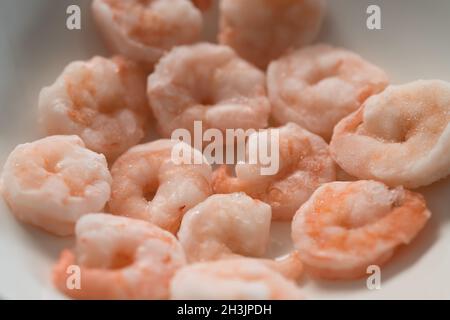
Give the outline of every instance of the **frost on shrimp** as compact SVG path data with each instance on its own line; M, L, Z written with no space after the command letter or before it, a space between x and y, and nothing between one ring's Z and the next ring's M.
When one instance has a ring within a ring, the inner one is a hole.
M144 137L147 121L150 114L145 91L146 75L135 63L120 57L109 58L96 57L86 62L81 61L73 62L66 67L55 83L41 90L39 101L39 115L42 128L48 134L74 134L79 135L91 150L104 154L110 160L115 158L123 152L140 141Z
M146 64L150 67L159 60L162 55L173 47L179 45L193 43L199 39L202 27L202 16L199 10L188 0L94 0L92 6L94 17L109 47L114 51L132 59Z
M279 299L286 300L303 299L303 296L295 283L291 281L257 261L244 258L237 258L229 260L197 263L180 268L172 279L170 286L171 299L193 299L204 300L208 299L229 300L270 300Z
M341 121L336 127L330 146L333 158L348 173L361 179L372 179L381 181L391 186L401 185L411 188L427 185L447 176L450 172L450 83L438 80L420 80L408 84L388 87L385 91L368 99L361 108Z
M121 156L114 164L111 170L113 179L112 188L112 194L109 206L112 213L124 215L149 221L164 229L174 232L178 230L182 218L185 212L208 197L212 193L211 182L212 169L200 152L184 143L173 140L159 140L134 147ZM191 157L192 162L178 164L173 157L173 151L176 147L180 153ZM195 159L201 159L200 163L196 165Z
M344 117L359 108L366 98L383 90L388 85L388 78L384 71L372 64L364 60L356 54L343 49L321 44L304 48L291 53L270 64L267 74L267 83L269 98L273 108L272 114L276 121L281 124L289 122L294 122L314 133L318 134L328 141L331 137L335 125Z
M366 275L366 270L369 265L380 265L388 261L399 246L409 244L417 234L425 225L431 214L428 210L424 198L419 194L404 190L401 186L390 190L383 183L372 181L357 181L355 182L335 182L326 184L317 189L312 196L297 212L292 222L292 235L295 246L299 253L307 271L318 277L330 279L338 279L357 278Z
M226 195L213 195L187 212L184 216L177 236L190 262L235 258L237 256L243 256L260 257L266 252L270 236L271 210L270 206L260 201L251 198L243 193L235 193ZM285 257L277 260L263 259L256 259L269 267L291 278L298 278L302 272L302 265L298 256L295 252Z
M76 252L66 250L62 252L60 258L53 271L53 282L60 291L73 298L86 299L165 299L169 297L169 283L176 271L187 263L183 251L177 240L171 233L167 232L148 222L105 214L89 214L80 219L76 226ZM67 280L72 274L67 272L68 268L76 264L80 269L80 288L71 289L67 284Z
M236 177L232 177L224 165L213 173L213 186L215 193L245 192L253 198L262 200L272 206L273 220L290 220L301 204L305 202L317 187L326 182L334 181L336 177L335 165L329 153L327 143L321 138L293 123L289 123L283 127L268 129L273 132L278 131L279 148L276 154L270 156L279 158L279 170L273 175L261 175L262 163L253 164L249 162L237 164L235 168ZM254 134L254 138L259 135L267 139L272 134L262 131ZM249 144L246 145L247 156L249 152ZM265 144L258 144L259 149Z
M33 142L17 146L9 156L4 166L0 182L0 189L6 202L16 217L25 222L39 227L49 232L62 236L73 234L75 223L83 215L89 212L102 210L110 196L111 176L104 156L86 149L82 140L76 136L52 136Z
M222 0L220 8L220 25L219 42L234 48L239 55L261 68L265 69L269 62L279 57L290 49L300 47L311 43L319 33L325 12L325 0Z
M215 128L223 131L227 129L254 129L267 127L270 105L266 94L264 73L242 60L229 47L211 44L202 43L190 46L181 46L174 49L159 61L154 73L149 76L147 91L150 104L158 123L159 132L164 137L170 137L174 130L180 128L188 129L192 133L195 120L202 121L204 129Z

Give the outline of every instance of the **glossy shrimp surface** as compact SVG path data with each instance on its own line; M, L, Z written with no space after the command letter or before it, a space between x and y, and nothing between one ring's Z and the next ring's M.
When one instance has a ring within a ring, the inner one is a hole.
M104 156L86 149L82 140L76 136L52 136L33 142L17 146L7 159L2 172L0 183L0 190L6 202L15 216L22 221L34 225L54 234L64 236L73 234L76 221L83 215L92 211L102 210L110 196L111 176Z
M424 199L420 194L411 192L400 187L390 189L380 182L370 181L357 181L355 182L335 182L326 184L317 189L312 196L297 212L292 223L292 235L295 246L299 253L307 271L320 278L337 279L357 278L366 275L367 267L371 265L381 265L390 259L397 247L410 243L427 222L431 214L428 210Z
M361 179L371 179L381 181L391 186L402 185L409 188L414 188L432 183L450 174L450 83L438 80L420 80L403 85L390 86L382 93L372 97L366 101L362 108L342 120L336 127L330 146L333 157L346 172Z
M39 99L39 113L41 126L47 134L75 134L81 137L89 149L104 154L110 160L115 158L132 146L137 144L145 135L146 123L150 114L145 92L146 75L137 64L121 57L115 57L111 59L100 57L95 57L88 61L78 61L70 63L52 86L42 89Z
M183 128L193 131L194 120L202 121L203 129L214 128L221 130L242 128L243 129L266 127L270 110L270 105L266 94L264 73L242 60L229 47L211 44L202 43L190 46L181 46L174 49L163 58L156 67L155 72L149 76L147 90L150 104L157 120L160 134L164 137L170 137L174 129Z
M300 47L311 43L319 33L325 12L325 1L321 0L222 0L220 7L220 25L219 42L231 46L241 56L258 67L265 69L271 61L278 58L290 49Z
M161 229L150 223L139 220L99 213L86 215L76 224L76 251L66 250L62 252L60 258L53 271L53 282L60 291L73 298L84 299L167 299L169 295L169 282L177 270L186 264L184 253L176 238L170 233ZM74 266L78 266L80 279L79 288L69 286L71 273L67 271Z
M289 300L304 299L300 290L293 281L288 280L278 273L268 268L263 264L254 260L244 258L198 263L187 266L179 270L173 278L170 285L171 299L197 299L201 300L205 299L232 300L273 300L278 299Z
M236 177L232 177L226 166L222 166L213 173L213 189L217 193L244 192L254 198L262 200L272 206L273 220L291 220L297 209L306 201L316 188L322 184L336 179L335 165L329 153L328 146L322 138L313 134L293 123L290 123L282 127L269 129L272 133L277 130L279 145L278 152L272 155L273 162L276 156L279 161L279 169L272 175L262 175L261 167L265 167L261 163L253 164L248 161L244 163L237 163L235 169ZM264 134L265 130L254 134L254 136L263 135L263 137L270 137ZM257 148L261 148L264 144L259 144ZM247 143L247 154L250 147Z
M335 125L344 117L359 108L366 98L383 90L388 85L388 78L384 71L355 54L344 49L332 47L328 45L319 44L294 51L271 63L267 73L267 84L269 96L272 106L272 114L276 121L281 124L289 122L294 122L314 133L319 135L328 141L331 137Z
M95 19L109 47L115 52L123 55L152 67L165 52L178 45L193 43L199 39L202 26L202 17L200 11L188 0L94 0L92 7Z
M253 199L243 193L235 193L223 195L219 194L213 195L190 210L184 216L177 236L186 253L188 261L192 262L235 258L239 256L260 257L266 253L270 238L271 210L270 206L261 201ZM290 278L298 278L303 270L303 266L298 255L294 252L284 257L275 260L258 258L254 259Z
M111 172L113 178L111 199L109 203L109 208L112 213L149 221L164 229L174 232L178 230L182 218L185 212L208 197L212 193L211 182L212 169L200 152L184 143L173 140L158 140L153 142L134 147L121 156L113 165ZM178 147L187 155L191 155L192 163L178 163L174 160L172 151ZM194 157L201 160L200 164L195 164Z

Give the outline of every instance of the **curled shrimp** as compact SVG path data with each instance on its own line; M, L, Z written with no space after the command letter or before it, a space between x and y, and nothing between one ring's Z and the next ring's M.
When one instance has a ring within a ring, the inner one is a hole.
M112 194L109 204L109 208L112 213L149 221L164 229L174 232L178 230L182 218L185 212L208 197L212 193L211 182L212 169L200 152L184 143L173 140L157 140L157 141L137 146L131 149L120 157L112 166L111 173L113 178L112 189ZM182 153L189 154L202 160L200 164L178 163L173 160L173 151L175 147L180 148Z
M388 87L385 91L368 99L361 108L341 121L336 127L330 146L333 158L348 173L361 179L371 179L381 181L390 186L402 185L411 188L427 185L447 176L450 172L450 83L438 80L419 80L408 84Z
M342 49L321 44L300 49L284 56L270 64L267 74L267 83L269 98L273 108L272 114L276 121L281 124L289 122L294 122L314 133L318 134L328 141L331 137L334 127L338 121L360 107L366 98L383 90L388 85L388 78L384 71L363 59L355 53Z
M152 67L165 52L178 45L193 43L199 39L202 27L202 16L199 10L188 0L94 0L92 6L94 17L108 45L113 51Z
M169 297L169 288L170 280L178 269L185 265L186 261L183 251L177 240L171 233L167 232L148 222L122 217L99 213L86 215L77 222L76 229L76 252L69 250L64 250L53 270L53 283L62 292L71 297L81 299L165 299ZM69 267L78 266L80 279L78 288L73 288L68 285L72 273L68 272Z
M76 136L52 136L34 142L18 145L9 156L4 166L0 180L0 190L6 202L16 217L21 220L41 228L56 235L65 236L73 234L75 223L83 215L89 212L102 210L110 196L111 176L104 156L86 149L82 140Z
M334 181L336 177L335 165L329 153L327 144L322 138L313 134L293 123L289 123L283 127L267 129L272 132L278 131L279 143L278 154L271 155L272 159L279 158L279 169L272 175L261 175L262 163L253 164L249 162L236 164L235 169L236 177L231 176L226 166L222 166L213 173L213 188L216 193L245 192L253 198L262 200L272 206L273 220L291 220L296 211L322 183ZM269 136L263 130L250 136L249 141L254 137L260 135L264 138ZM249 143L246 148L249 153ZM264 144L259 144L259 148Z
M291 48L301 47L310 43L317 37L321 27L325 11L325 1L321 0L222 0L220 7L220 25L219 42L230 46L242 57L264 70L271 61L278 58Z
M132 146L136 144L144 137L147 119L150 114L145 92L146 74L134 63L121 57L107 58L95 57L90 60L73 62L66 67L55 83L41 90L39 101L39 113L41 125L47 134L75 134L81 137L89 149L104 154L110 160L115 158Z
M292 235L295 247L299 253L307 271L318 277L330 279L340 279L361 277L365 275L367 267L371 265L381 265L390 259L396 248L403 244L408 244L425 225L431 214L428 210L424 199L421 195L405 190L401 186L390 190L383 183L372 181L357 181L355 182L335 182L326 184L317 189L309 200L297 211L292 223Z
M184 216L177 236L185 252L189 262L236 258L236 256L243 256L260 257L265 254L269 243L271 219L271 210L270 206L258 200L253 199L243 193L235 193L224 195L213 195L188 211ZM277 260L263 259L255 259L290 278L298 278L304 269L298 255L295 252Z
M202 43L190 46L181 46L174 49L160 60L153 74L149 77L147 90L150 104L158 123L158 129L163 137L170 137L174 129L183 128L193 131L194 120L200 120L205 129L216 128L221 130L242 128L243 129L266 127L270 110L270 105L266 94L264 73L257 69L238 57L229 47Z
M285 278L281 275L257 261L244 258L198 263L197 263L180 268L172 279L170 286L171 299L179 300L192 299L196 299L201 300L205 299L232 300L273 300L277 299L288 300L292 300L303 299L303 296L295 283Z

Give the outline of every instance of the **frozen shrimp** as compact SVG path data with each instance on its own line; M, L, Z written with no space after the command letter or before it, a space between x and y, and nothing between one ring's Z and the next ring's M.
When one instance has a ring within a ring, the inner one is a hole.
M297 50L271 63L267 73L267 83L269 98L273 108L272 113L275 120L279 123L295 122L308 130L321 136L328 141L331 137L333 129L337 122L360 107L366 98L383 90L388 85L388 78L384 71L372 64L366 61L356 54L343 49L321 44Z
M318 277L332 279L358 278L366 275L366 268L371 265L381 265L390 259L397 247L409 243L425 225L431 214L428 210L424 199L420 194L411 192L400 187L390 189L380 182L370 181L358 181L356 182L335 182L326 184L317 189L312 196L297 212L292 222L292 235L295 246L299 253L307 271Z
M52 136L34 142L18 145L9 156L4 166L0 180L0 190L6 202L15 216L24 222L34 225L59 236L65 236L73 234L76 221L83 215L89 212L102 210L110 196L111 176L104 156L86 149L82 140L76 136Z
M115 158L132 146L137 144L145 135L146 123L150 114L145 91L146 75L135 63L120 57L109 59L101 57L95 57L88 61L78 61L70 63L58 78L55 83L41 90L39 101L39 112L41 125L46 134L75 134L81 137L89 149L104 154L110 160Z
M293 123L289 123L283 127L269 129L268 134L265 130L252 134L247 141L263 141L259 139L272 139L271 136L277 137L273 132L278 131L278 152L271 155L272 162L278 159L280 168L272 175L262 175L263 164L259 162L255 164L249 162L249 143L247 143L247 162L237 163L235 167L236 177L233 177L226 166L222 166L213 173L213 188L216 193L245 192L253 198L262 200L272 206L273 220L291 220L296 211L309 197L317 187L326 182L334 181L336 177L335 165L329 153L328 146L322 138L313 134ZM262 148L266 144L258 143L258 148ZM252 140L253 136L259 138Z
M402 185L409 188L414 188L432 183L450 174L450 83L438 80L419 80L408 84L388 87L385 91L378 95L369 98L359 110L342 120L336 127L330 146L333 157L346 172L361 179L371 179L381 181L390 186Z
M175 48L161 60L156 67L155 72L149 76L147 90L150 103L158 123L158 129L163 137L170 137L174 129L183 128L193 131L194 120L202 121L203 129L216 128L220 130L241 128L245 129L266 127L270 110L270 105L266 94L264 73L242 60L229 47L211 44L202 43L191 46L183 46Z
M265 254L269 243L271 219L271 210L270 206L261 201L253 199L243 193L235 193L224 195L217 194L211 196L207 199L188 211L184 216L177 236L185 252L189 262L193 262L233 258L240 256L260 257ZM295 252L278 260L262 259L256 259L271 268L291 278L298 278L302 272L302 264L298 255Z
M257 261L243 258L223 261L218 261L197 263L180 268L172 279L170 286L171 299L196 299L241 300L273 300L277 299L290 300L303 299L303 296L296 284Z
M176 238L170 233L161 229L154 225L145 221L99 213L86 215L77 222L76 229L76 251L64 250L53 270L53 282L60 291L71 297L81 299L165 299L169 297L169 282L177 270L186 264L184 253ZM72 273L67 271L74 266L78 266L80 279L78 288L69 286Z
M202 27L202 16L200 11L188 0L94 0L92 6L94 17L108 45L113 51L145 64L150 67L159 60L162 55L173 47L179 45L193 43L199 39Z
M112 213L149 221L164 229L174 232L178 230L182 218L185 212L208 197L212 192L211 181L212 169L200 152L186 144L175 140L160 140L134 147L120 157L113 165L111 172L113 178L111 199L109 203L109 208ZM180 152L186 155L191 155L191 163L179 163L174 160L174 148L179 148ZM199 164L195 164L195 159L200 159Z
M317 36L321 27L325 11L325 0L222 0L220 7L220 25L219 42L231 46L239 55L259 67L265 69L270 61L278 58L288 50L310 44Z

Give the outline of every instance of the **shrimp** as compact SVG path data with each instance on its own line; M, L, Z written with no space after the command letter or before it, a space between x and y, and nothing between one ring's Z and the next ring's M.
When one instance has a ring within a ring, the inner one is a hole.
M301 47L310 43L316 38L320 30L324 16L326 4L325 0L222 0L220 7L220 32L218 38L220 43L232 47L242 57L260 68L265 69L271 61L278 58L291 48Z
M160 134L164 137L170 137L175 129L184 128L193 132L194 120L200 120L205 129L214 128L222 130L240 128L245 129L266 127L270 110L270 105L266 94L264 73L250 65L239 57L228 47L204 43L191 46L182 46L174 49L162 59L156 67L155 72L149 76L147 90L149 101L157 121Z
M81 137L89 149L104 154L111 161L132 146L137 144L145 135L146 123L150 114L145 92L146 76L136 64L121 57L115 57L111 59L100 57L95 57L87 62L79 61L69 64L53 85L42 89L39 98L39 110L40 122L43 129L48 135L63 134L75 134Z
M295 51L271 63L268 68L267 79L268 95L273 108L272 114L277 123L283 124L290 122L294 122L329 141L335 125L344 117L359 108L366 98L383 90L388 85L388 78L384 71L372 64L364 60L356 54L340 48L336 48L323 44L319 44Z
M170 291L171 299L178 300L194 299L203 300L209 299L228 300L272 300L276 299L289 300L296 300L304 298L300 290L294 282L285 278L281 275L267 267L261 263L250 259L241 258L222 261L218 261L197 263L183 267L177 271L170 284Z
M76 221L86 213L103 209L110 196L112 179L104 156L86 149L82 140L76 136L52 136L34 142L18 145L9 156L4 166L0 180L0 190L5 200L12 212L19 220L41 228L51 233L61 236L67 236L73 234Z
M212 169L200 152L186 144L175 140L157 140L157 141L137 146L131 149L120 157L113 165L111 172L113 178L111 198L109 202L109 208L112 213L149 221L164 229L174 232L178 230L182 218L185 212L208 197L212 193L211 182ZM179 148L182 153L201 159L201 164L189 163L177 164L173 158L174 148Z
M200 9L203 12L207 11L211 8L213 0L192 0L192 1L196 7Z
M424 199L420 194L411 192L400 187L390 189L380 182L370 181L358 181L354 182L334 182L325 184L316 190L312 196L297 212L292 223L292 236L295 247L299 253L307 271L320 278L335 279L357 278L366 275L366 268L371 265L381 265L389 260L397 247L403 244L408 244L425 225L431 214L428 210Z
M169 297L169 282L177 270L186 264L184 253L176 238L170 233L161 229L154 225L145 221L99 213L97 214L89 214L81 218L76 224L76 252L67 249L62 252L59 260L53 270L53 283L63 293L73 298L84 299L165 299ZM78 266L80 279L79 288L68 286L72 273L67 271L74 266Z
M270 206L258 200L253 199L243 193L235 193L224 195L217 194L211 196L207 199L188 211L183 218L177 237L185 251L188 261L192 262L236 258L236 256L244 256L261 257L267 250L270 235L271 213ZM304 269L298 255L295 252L277 260L263 259L255 259L290 278L298 278Z
M199 40L203 24L201 12L188 0L94 0L92 6L94 17L108 46L115 52L142 63L151 68L164 54L174 46L193 43Z
M279 169L274 175L261 175L262 163L253 164L248 161L244 163L238 163L235 167L236 177L232 177L226 166L222 166L213 173L213 188L216 193L245 192L253 198L262 200L272 206L273 220L291 220L296 211L309 197L317 187L326 182L334 181L336 177L335 165L328 151L328 146L322 138L313 134L293 123L289 123L283 127L269 129L269 135L264 130L250 136L249 141L258 136L266 137L278 131L278 153L270 155L272 160L279 159ZM249 143L247 143L247 155L249 152ZM263 144L259 144L257 148L261 148Z
M361 179L371 179L383 182L390 186L402 185L408 188L414 188L430 184L449 175L450 169L450 83L438 80L419 80L408 84L388 87L384 92L368 99L360 109L344 119L337 125L330 145L332 156L341 167L348 173Z

